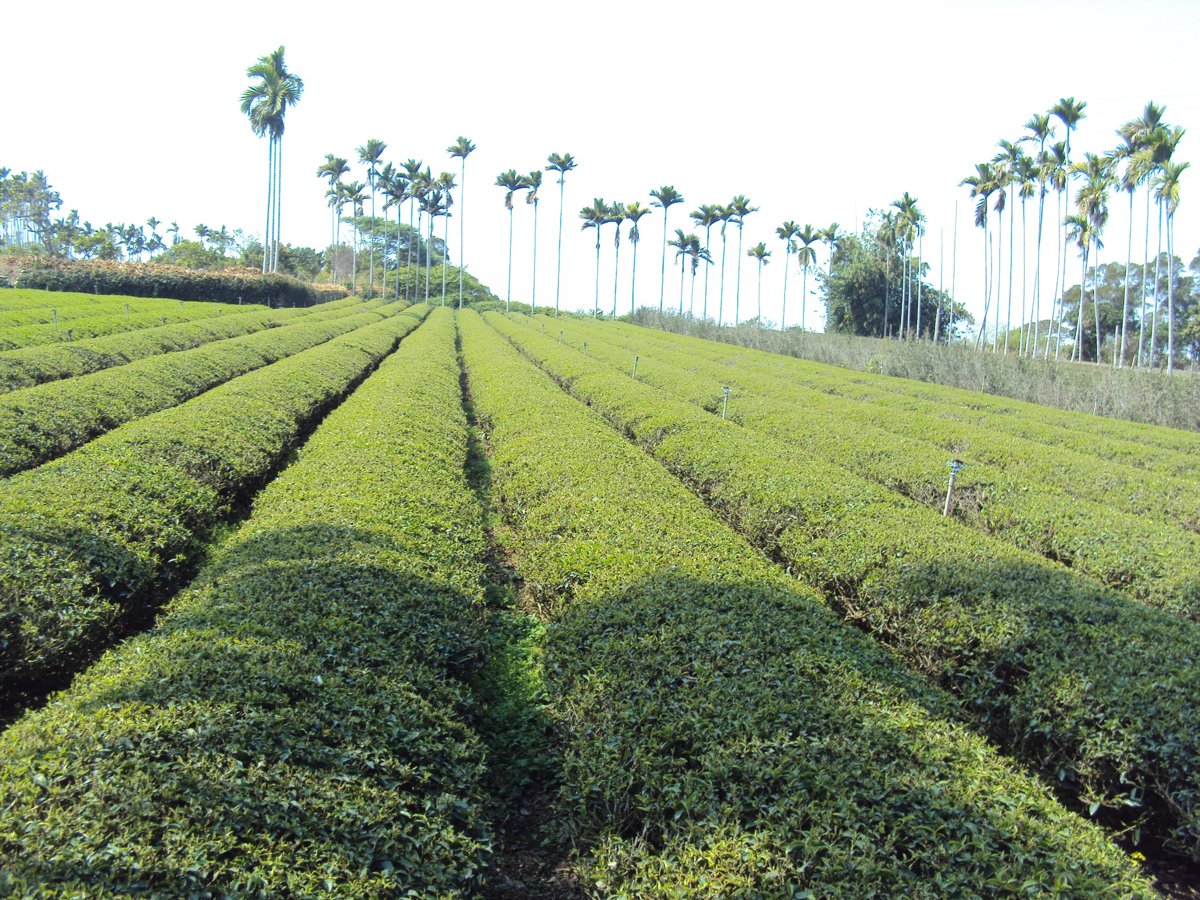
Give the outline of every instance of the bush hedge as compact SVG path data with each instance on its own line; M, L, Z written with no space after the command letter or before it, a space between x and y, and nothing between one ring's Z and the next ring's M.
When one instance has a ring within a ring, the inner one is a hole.
M336 404L418 324L425 311L421 308L369 325L235 379L184 404L130 423L65 457L0 483L0 688L50 674L76 671L130 616L143 615L147 606L165 598L196 568L212 529L225 519L273 473L308 426Z
M562 331L566 340L588 341L588 353L623 369L629 366L635 353L640 353L639 376L711 410L720 409L722 384L736 386L727 415L754 432L771 437L875 481L941 512L945 498L948 458L961 453L959 446L944 447L880 429L833 403L826 409L789 399L787 384L763 378L726 358L729 349L717 346L718 358L708 359L709 349L693 339L654 335L674 342L673 346L656 345L651 349L628 334L628 326L559 320L545 326ZM1037 481L987 465L964 453L969 464L958 477L954 512L959 518L1009 543L1063 563L1145 603L1196 621L1200 619L1200 536L1182 527L1148 519L1096 502L1078 498Z
M140 329L70 342L56 343L0 352L0 393L61 379L87 374L159 354L190 349L212 341L235 337L288 323L300 317L354 307L356 311L364 311L379 305L379 301L362 302L355 297L310 308L292 308L244 312L201 320Z
M287 306L310 306L347 296L347 290L331 285L311 285L287 275L264 273L254 269L233 267L213 272L151 263L96 261L76 261L43 257L30 257L19 267L8 273L8 286L19 288L216 302L235 304L261 304L272 307Z
M66 321L61 324L39 324L0 329L0 350L10 350L62 342L68 342L139 329L226 315L238 312L237 307L216 303L184 303L180 301L160 309L149 311L134 309L132 303L123 309Z
M716 520L680 483L536 371L471 312L460 314L463 352L475 406L489 442L494 483L528 601L554 615L543 657L548 702L565 746L559 804L579 846L589 848L591 887L597 893L619 896L951 896L1021 893L1150 896L1134 867L1099 831L1061 808L1042 787L947 717L955 702L903 670L890 654L850 627Z
M380 313L337 309L310 314L296 323L204 345L187 351L161 355L65 381L41 385L0 396L0 476L6 477L63 455L99 435L132 420L179 404L231 379L317 345L359 327L384 318Z
M734 426L532 329L497 316L487 320L592 407L618 426L697 491L759 549L826 596L846 616L883 640L913 668L958 695L965 713L1006 750L1031 764L1081 809L1144 827L1149 838L1183 855L1200 859L1200 628L1150 610L1037 557L980 534L805 452Z
M473 700L461 683L481 651L481 509L463 477L466 443L451 315L438 311L310 437L295 463L261 493L248 520L210 559L193 585L169 604L155 629L112 650L45 709L25 717L0 737L0 875L8 892L23 896L147 895L181 897L245 896L432 897L471 895L490 857L490 832L483 815L483 747L467 722Z

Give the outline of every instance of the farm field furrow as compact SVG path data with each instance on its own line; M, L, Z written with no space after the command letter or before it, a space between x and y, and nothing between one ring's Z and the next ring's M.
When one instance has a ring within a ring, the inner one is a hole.
M758 548L823 595L848 619L885 642L913 669L958 696L965 714L1005 750L1035 768L1079 809L1140 830L1146 838L1192 860L1200 860L1200 772L1195 767L1200 751L1200 627L1145 608L1045 560L974 531L830 463L722 420L514 319L489 313L486 320L579 398L677 475Z
M1022 478L1057 487L1078 499L1085 499L1169 524L1181 525L1192 531L1200 530L1200 494L1194 477L1200 468L1200 457L1178 453L1170 465L1152 469L1110 461L1092 452L1044 444L1008 433L989 424L948 421L936 411L940 404L925 402L920 409L904 405L894 392L865 388L851 389L839 369L808 364L798 371L774 364L776 358L761 353L738 355L679 343L655 343L657 353L700 355L708 362L725 366L726 379L744 389L812 411L825 410L847 420L921 442ZM1200 436L1194 440L1200 449Z
M1200 536L1181 527L1174 527L1073 497L1042 484L1021 479L968 459L957 485L953 513L963 521L1019 547L1067 565L1152 606L1195 620L1200 618ZM948 451L839 416L835 410L820 410L789 402L745 377L728 403L728 417L752 431L766 435L875 481L941 512L945 498ZM638 376L719 415L722 403L721 387L732 380L726 366L701 360L700 354L657 350L640 356ZM588 352L625 371L640 348L616 334L618 343L606 325L598 323L561 323L564 334L588 341Z
M552 620L543 654L547 699L563 744L562 779L557 802L577 845L587 848L586 875L596 893L627 896L795 894L807 889L826 896L931 896L1053 892L1074 895L1153 896L1133 866L1100 831L1059 806L1042 786L955 722L957 702L903 670L891 654L841 620L811 591L787 577L723 524L675 478L533 367L472 312L458 316L473 405L488 440L494 492L507 517L505 534L528 602Z
M132 303L128 312L123 310L76 319L59 326L53 323L6 328L0 328L0 350L9 350L94 337L156 326L235 314L244 308L223 303L174 301L169 309L151 312L133 311Z
M10 690L81 668L111 636L164 601L197 566L215 527L231 516L282 463L297 440L391 352L428 310L421 307L361 328L233 380L179 406L132 422L60 459L0 483L0 709L11 705Z
M484 751L471 725L473 699L462 683L481 652L482 512L463 474L467 443L451 312L438 309L312 434L293 463L257 496L251 516L214 552L191 586L168 604L155 628L114 648L41 711L27 715L0 736L0 850L7 889L15 896L88 896L441 897L474 895L490 857L490 830L484 814Z
M398 311L403 306L399 304L374 311L358 312L352 308L311 314L292 324L211 343L189 350L164 354L68 380L54 382L0 395L0 476L6 477L63 455L106 432L135 419L174 406L231 379L317 345Z
M379 305L378 301L364 302L351 298L314 307L289 308L236 314L138 330L71 342L63 342L0 352L0 393L33 386L37 384L88 374L160 354L191 349L213 341L235 337L290 323L308 315L323 314L349 307L364 311Z

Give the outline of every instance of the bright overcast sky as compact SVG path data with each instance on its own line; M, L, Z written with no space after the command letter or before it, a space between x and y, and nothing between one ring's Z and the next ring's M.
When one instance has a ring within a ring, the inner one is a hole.
M1088 102L1087 117L1072 140L1073 155L1115 147L1114 130L1153 100L1167 107L1166 120L1189 129L1176 158L1200 160L1200 71L1195 63L1200 17L1193 0L1054 2L898 2L678 4L621 1L557 6L520 0L415 5L344 2L312 8L213 1L199 5L131 2L120 5L68 2L52 7L18 3L5 10L5 91L0 166L45 171L65 202L93 224L158 219L262 233L268 151L237 108L247 66L282 43L287 65L306 82L303 98L286 119L282 237L288 243L325 247L331 224L317 168L329 151L348 158L370 137L388 142L385 160L423 159L434 171L459 171L444 149L463 134L479 146L466 162L466 266L504 297L508 233L498 172L541 168L550 152L573 153L579 164L566 183L563 307L592 307L595 241L579 227L578 210L595 197L648 204L650 189L671 183L686 199L671 210L669 226L695 230L685 212L744 193L760 211L746 219L745 248L762 239L774 254L763 279L764 317L779 321L783 245L774 230L785 219L853 230L870 207L882 207L909 190L928 217L925 254L939 283L939 241L945 242L944 284L950 288L956 199L959 212L957 294L978 314L981 307L981 241L961 179L995 153L999 138L1017 139L1027 118L1069 95ZM540 208L538 304L553 303L558 187L547 173ZM642 220L638 304L657 302L662 234L661 210ZM1200 246L1200 165L1183 178L1176 254L1189 261ZM513 299L529 299L532 211L522 203L517 209ZM1117 194L1105 238L1105 260L1125 259L1127 199ZM605 229L600 306L612 303L611 227ZM742 274L742 316L754 312L755 270L747 258ZM622 244L620 306L628 309L630 247ZM799 319L800 273L789 275L789 324ZM737 230L730 228L727 303L732 303ZM669 256L667 298L678 303L677 269ZM458 260L457 216L451 223L451 258ZM808 306L808 327L820 326L816 298ZM1053 268L1054 239L1046 240L1044 265Z

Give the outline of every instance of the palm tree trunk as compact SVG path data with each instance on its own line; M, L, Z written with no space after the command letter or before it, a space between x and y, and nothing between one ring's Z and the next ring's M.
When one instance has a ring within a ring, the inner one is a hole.
M1035 276L1034 293L1032 307L1033 331L1031 344L1027 351L1031 357L1036 359L1038 343L1040 336L1040 291L1041 263L1045 196L1044 183L1039 184L1039 204L1037 238L1037 247L1035 257Z
M1011 319L1013 295L1013 275L1015 251L1015 215L1010 215L1010 238L1009 249L1010 261L1008 281L1008 295L1003 352L1007 355L1009 351L1008 345L1011 328ZM1015 181L1009 186L1009 206L1013 206L1015 198Z
M426 250L425 283L424 302L428 306L430 291L430 276L432 265L432 244L434 237L435 216L431 213L428 215L429 223L429 235Z
M445 307L447 290L447 268L448 246L449 218L448 208L445 216L443 256L441 267L442 269L442 296L441 305ZM536 208L535 210L535 233L536 231Z
M1101 354L1102 335L1100 327L1099 310L1099 299L1098 295L1102 272L1099 258L1100 248L1098 243L1096 256L1093 263L1093 308L1096 332L1096 364L1100 365L1102 361Z
M1133 192L1132 189L1129 193L1129 222L1127 242L1127 263L1125 277L1123 306L1119 340L1120 346L1117 356L1117 368L1123 368L1124 364L1126 337L1126 325L1128 316L1129 298L1129 287L1131 272L1133 219Z
M667 253L667 220L669 207L665 204L662 206L664 219L662 259L660 277L660 314L664 313L665 291L665 261Z
M740 276L743 254L743 225L739 220L739 238L735 279L735 314L733 323L735 327L739 324L740 314Z
M466 157L465 153L460 159L461 163L460 172L460 195L459 199L460 213L460 256L458 265L459 271L459 293L458 308L461 309L463 305L464 289L465 249L465 161Z
M273 208L274 190L274 138L270 137L268 145L268 183L266 216L263 239L263 254L262 273L264 274L268 271L269 253L271 238L271 220Z
M533 204L534 208L533 213L533 243L532 264L533 262L531 297L531 311L536 312L537 261L538 235L538 202L535 200Z
M919 244L917 266L917 290L916 313L916 339L920 341L921 335L921 307L923 284L923 280L921 276L923 253L923 235L919 240Z
M272 266L272 272L278 272L279 255L281 239L281 224L282 170L282 141L281 137L277 140L276 159L276 209L274 225L275 231L274 252Z
M781 331L785 328L787 289L788 274L790 267L790 260L791 246L789 238L785 246L785 260L782 302L781 323ZM885 306L885 318L886 316L886 304Z
M1167 291L1168 340L1167 355L1167 374L1173 374L1174 352L1174 325L1173 292L1173 224L1174 214L1170 213L1167 217L1167 246L1168 268Z
M1141 281L1142 294L1139 321L1138 348L1138 368L1146 365L1146 358L1144 354L1144 336L1147 301L1148 251L1149 243L1150 206L1151 192L1147 184L1143 259Z
M1159 287L1161 275L1162 242L1163 220L1163 205L1161 200L1158 200L1158 231L1155 266L1153 318L1151 324L1151 332L1149 353L1150 367L1154 368L1157 349L1157 325L1160 315Z
M631 286L631 317L635 314L636 310L635 304L636 284L636 267L638 244L641 241L632 241L632 263Z
M1023 195L1021 204L1022 220L1022 279L1021 312L1019 327L1019 342L1018 353L1023 356L1026 350L1027 296L1027 201Z
M711 263L707 263L705 267L705 273L703 297L703 318L707 319L707 305L709 282L709 274ZM706 226L706 230L705 249L706 253L710 253L711 241L711 224Z
M722 252L721 269L719 291L718 318L718 326L723 325L723 295L725 280L725 270L727 239L725 227L723 223L721 232L722 242Z
M513 210L511 206L509 207L510 217L510 236L508 258L508 268L506 292L506 312L508 311L511 300L511 283L513 250Z
M757 315L756 317L760 328L762 321L761 293L762 285L762 280L763 260L760 258L758 262L757 297Z
M594 310L593 312L594 318L598 318L599 308L598 302L599 288L600 260L601 239L600 235L601 231L601 227L598 223L596 226L596 252L595 275L595 289Z
M614 283L613 306L612 317L616 319L617 313L619 275L620 221L616 223L617 230L616 239L614 243Z
M373 163L372 168L368 171L369 176L371 196L372 222L372 227L374 228L376 213L376 201L373 168ZM369 292L374 298L373 274L374 242L372 239L369 251Z
M560 308L561 266L561 255L563 224L563 207L565 200L565 173L560 173L560 212L558 234L557 266L556 275L556 294L555 315L558 316Z
M689 318L694 318L694 302L696 275L696 266L693 264L691 272L691 277L689 297L688 312Z
M807 289L806 287L808 263L803 266L802 289L802 304L801 308L802 314L802 318L801 327L802 331L806 330L805 319L805 315L807 303Z

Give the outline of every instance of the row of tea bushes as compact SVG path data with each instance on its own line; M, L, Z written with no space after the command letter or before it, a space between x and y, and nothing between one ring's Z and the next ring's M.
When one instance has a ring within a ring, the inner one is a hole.
M1007 542L1081 571L1149 605L1193 620L1200 619L1200 537L1190 531L1075 498L1054 488L968 460L969 466L959 475L954 511L961 519ZM560 324L565 336L588 344L588 353L623 369L640 350L638 377L715 412L722 406L721 386L734 381L739 387L728 404L728 417L749 429L857 473L940 511L945 497L949 450L879 429L833 409L823 410L794 402L743 374L732 377L729 365L705 359L703 349L678 351L656 348L651 354L604 324Z
M127 422L176 405L233 378L292 355L385 317L387 311L374 312L339 309L310 314L292 324L202 345L190 350L160 355L65 381L43 384L0 396L0 476L6 477L58 457Z
M277 469L306 430L357 385L422 320L425 307L364 326L321 345L235 379L184 404L130 423L62 458L0 483L0 683L25 682L45 674L77 671L124 622L169 595L195 568L215 527L234 513Z
M67 321L63 323L50 323L0 328L0 351L78 340L162 325L192 321L218 316L236 314L239 308L220 303L186 303L178 302L161 311L141 311L133 307Z
M0 393L19 389L51 381L83 375L164 353L191 349L212 341L235 337L295 321L303 316L352 307L361 312L378 305L378 300L365 303L354 297L309 308L291 308L242 312L190 322L165 325L74 341L49 344L0 352Z
M1059 806L1042 787L947 717L956 703L903 670L890 654L837 618L814 594L786 577L719 521L675 479L533 368L471 312L460 315L464 359L476 410L490 445L494 492L507 516L516 565L529 601L554 615L543 657L547 697L563 742L562 780L557 802L579 846L589 849L592 887L612 896L796 896L970 896L1007 893L1150 896L1133 865L1096 829Z
M1200 856L1200 730L1200 628L1144 608L1044 560L977 533L870 482L774 440L742 430L527 327L490 315L487 320L582 400L611 421L696 490L757 547L828 598L846 616L886 642L908 665L958 695L966 715L1008 752L1024 759L1082 808L1095 814L1103 807L1126 823L1145 819L1149 837L1193 858Z
M451 314L437 311L309 438L295 463L261 493L248 520L209 560L193 585L168 605L157 627L108 653L47 707L20 720L0 738L0 868L13 896L253 896L422 897L471 895L490 857L490 831L483 815L483 750L467 719L472 700L460 681L480 652L481 509L463 477L467 428L461 407Z

